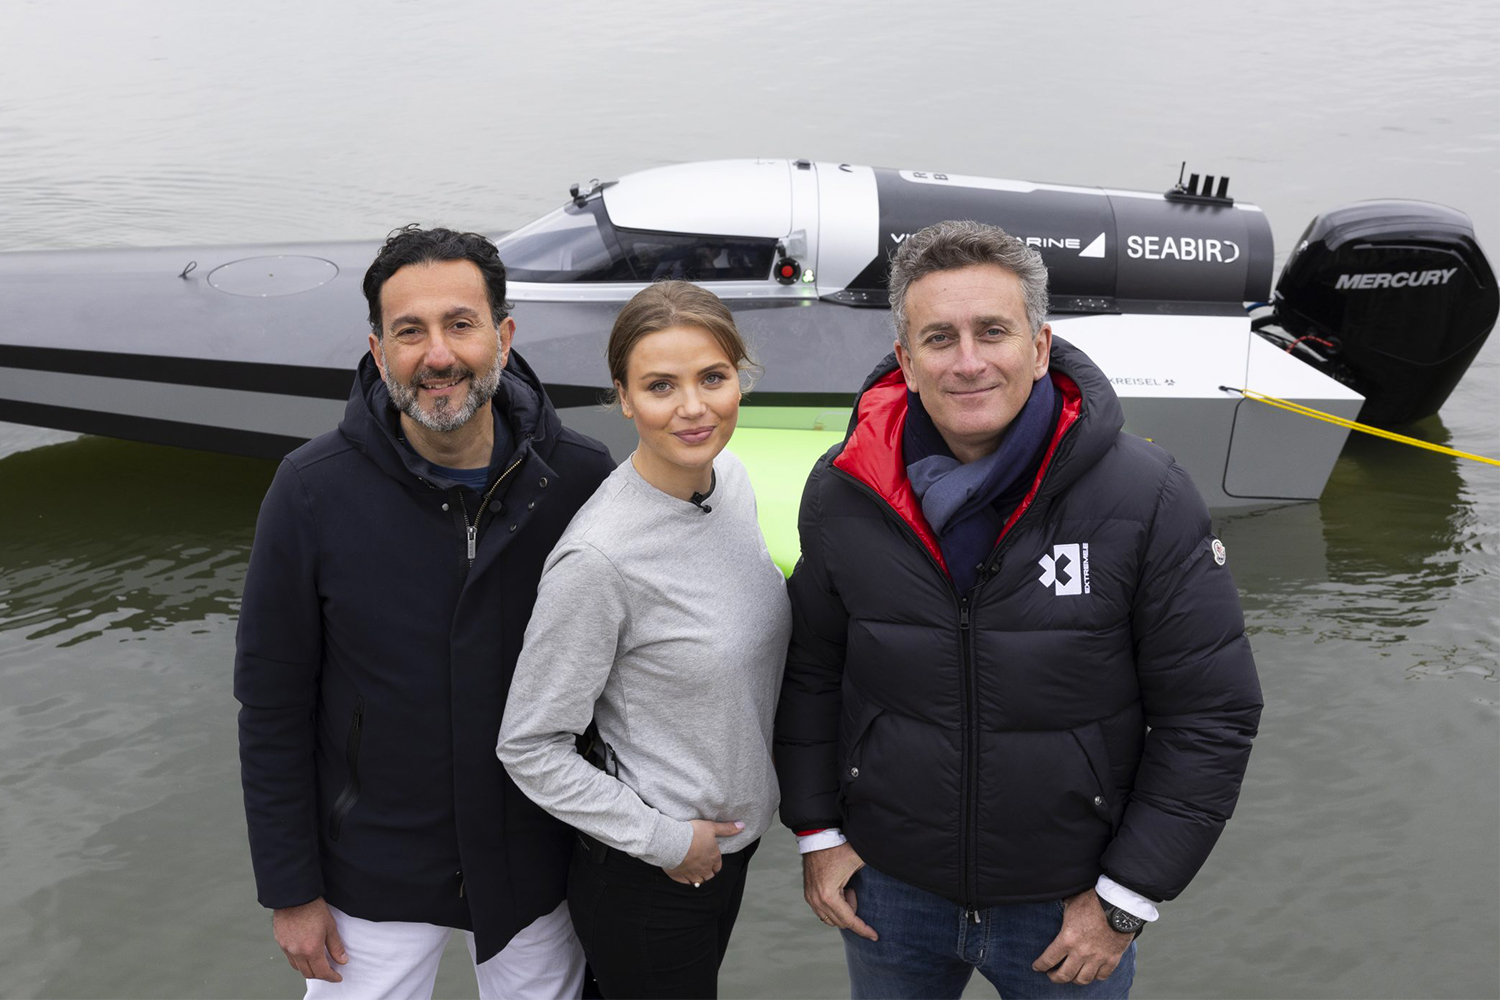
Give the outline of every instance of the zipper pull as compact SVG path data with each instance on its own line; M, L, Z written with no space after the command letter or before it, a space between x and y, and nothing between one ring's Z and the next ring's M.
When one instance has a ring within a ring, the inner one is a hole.
M970 627L969 604L967 597L960 599L960 629L967 629Z
M977 925L981 923L980 912L976 909L970 911L969 915L971 918L973 923Z
M477 525L471 525L466 527L467 535L467 555L468 561L472 564L476 556Z

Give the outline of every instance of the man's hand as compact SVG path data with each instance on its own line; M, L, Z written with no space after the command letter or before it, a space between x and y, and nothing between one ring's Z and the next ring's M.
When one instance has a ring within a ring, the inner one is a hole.
M325 901L321 897L299 906L273 910L273 932L290 965L307 979L317 979L338 983L343 979L330 962L342 965L347 963L348 957L337 930L334 919Z
M1033 971L1046 972L1051 981L1058 984L1071 983L1087 985L1097 980L1105 980L1113 973L1125 951L1134 939L1132 934L1116 932L1110 925L1092 888L1066 900L1062 927L1056 937L1033 964Z
M699 884L712 878L722 868L722 858L716 838L734 836L744 829L744 822L719 822L699 819L691 821L693 833L689 851L681 864L673 869L662 869L675 881L686 884Z
M838 928L846 928L871 941L878 940L877 932L856 915L857 899L854 890L847 888L847 884L854 874L865 864L852 847L846 843L835 847L802 854L805 899L816 915L825 923Z

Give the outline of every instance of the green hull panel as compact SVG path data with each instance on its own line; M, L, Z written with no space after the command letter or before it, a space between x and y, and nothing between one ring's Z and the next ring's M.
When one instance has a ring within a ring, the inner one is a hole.
M771 556L784 573L790 574L800 553L797 519L803 488L813 465L828 449L842 440L849 411L807 410L832 415L825 430L746 426L743 418L728 447L745 465L755 490L759 523Z
M746 427L811 431L826 431L843 433L847 428L852 410L848 407L757 406L742 404L738 421L738 428Z

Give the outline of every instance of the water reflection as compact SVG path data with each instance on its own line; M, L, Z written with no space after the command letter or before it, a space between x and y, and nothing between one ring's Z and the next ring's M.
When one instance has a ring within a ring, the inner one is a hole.
M1481 549L1485 518L1475 506L1483 501L1465 480L1463 460L1356 433L1349 439L1319 502L1224 515L1217 522L1230 552L1252 636L1310 636L1317 643L1346 639L1371 651L1364 663L1392 662L1408 677L1470 674L1493 680L1500 647L1493 634L1493 609L1488 607L1487 584L1472 556ZM1431 443L1448 444L1452 436L1439 418L1430 418L1408 432Z
M1422 589L1452 587L1461 580L1460 558L1472 549L1475 523L1472 501L1466 494L1460 459L1360 434L1353 434L1346 444L1319 505L1331 558L1333 582L1356 584L1377 583ZM1406 430L1407 434L1435 444L1451 446L1452 436L1439 417L1432 417Z
M7 540L0 558L0 631L19 630L25 638L64 646L84 642L113 629L141 633L236 612L258 505L274 471L274 463L91 437L0 458L0 524L6 525Z
M1455 586L1461 580L1461 557L1474 549L1475 517L1471 498L1466 494L1459 459L1359 434L1352 434L1333 470L1320 501L1220 514L1216 519L1228 545L1231 536L1247 542L1238 552L1237 575L1248 573L1280 586L1314 589L1325 583L1376 588L1410 600L1414 594ZM1419 424L1413 436L1444 445L1452 437L1436 416Z

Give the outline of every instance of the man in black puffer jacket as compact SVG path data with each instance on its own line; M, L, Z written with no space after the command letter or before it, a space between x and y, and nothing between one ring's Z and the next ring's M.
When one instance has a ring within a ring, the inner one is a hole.
M1036 254L996 227L950 221L907 237L892 261L891 298L898 343L862 389L846 439L821 459L807 481L800 518L802 557L789 583L795 620L774 737L784 822L800 836L808 903L825 922L843 929L854 996L958 996L975 967L1008 996L1079 996L1127 996L1134 968L1134 937L1197 873L1232 812L1260 714L1261 696L1235 589L1203 502L1183 469L1159 448L1121 431L1124 416L1108 380L1080 351L1050 335L1045 268Z
M495 756L494 745L544 561L573 515L614 468L603 445L564 428L534 373L511 347L514 320L507 315L505 269L493 244L479 234L409 228L391 235L365 277L371 332L340 427L309 442L283 460L262 506L245 586L235 663L243 789L259 902L274 911L273 931L290 964L308 980L308 996L430 996L443 947L453 929L468 932L482 997L578 997L584 960L563 900L573 833L520 793Z

